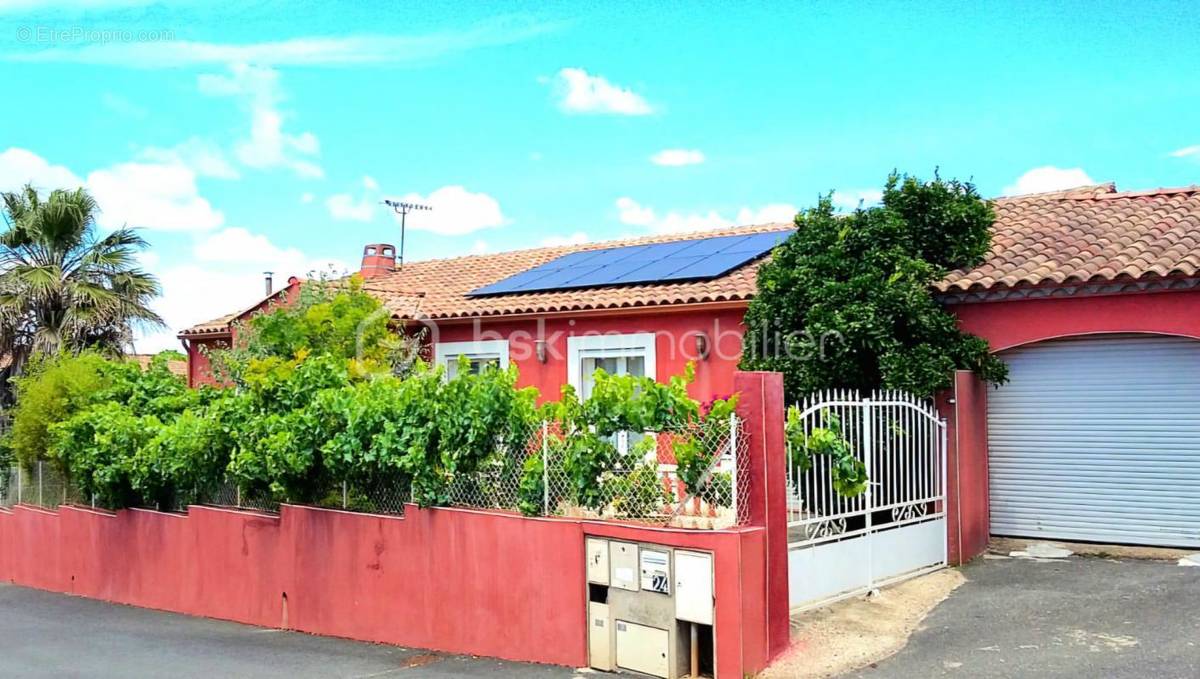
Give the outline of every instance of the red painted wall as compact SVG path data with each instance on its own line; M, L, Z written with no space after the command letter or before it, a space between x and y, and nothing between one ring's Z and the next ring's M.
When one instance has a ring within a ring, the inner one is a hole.
M216 385L217 381L213 378L211 363L207 352L227 348L230 344L230 339L226 338L201 339L190 339L185 346L188 360L188 386L194 388L203 385Z
M954 388L938 398L938 408L947 421L947 535L949 559L952 564L964 563L981 554L986 548L990 533L987 422L987 386L975 375L968 371L956 371L954 379Z
M582 534L579 523L459 510L420 510L412 506L403 518L284 506L279 517L193 506L185 516L132 509L111 514L64 506L56 513L21 506L0 514L1 577L14 583L127 604L307 632L447 651L574 666L586 664ZM533 564L554 564L553 577Z
M1033 342L1084 334L1137 332L1160 333L1200 338L1200 290L1145 293L1129 293L1118 295L986 302L954 305L950 308L959 318L962 329L987 339L994 352Z
M788 647L790 641L786 480L788 459L784 437L785 400L782 374L770 372L736 372L735 389L739 393L738 412L745 428L747 469L744 475L739 473L739 481L748 484L749 524L766 527L765 541L764 585L766 589L764 615L768 635L766 645L767 661L771 660Z
M760 527L718 531L681 530L565 519L532 519L508 514L460 509L423 510L410 505L404 517L379 516L284 505L279 517L216 508L191 507L185 516L129 509L112 514L65 506L55 512L20 506L0 513L0 579L18 584L120 603L314 633L451 652L572 666L586 666L586 595L583 548L584 534L708 550L714 553L717 607L718 676L735 678L762 670L771 656L765 598L765 530Z
M683 373L688 362L695 361L696 379L689 390L694 399L704 400L731 395L734 390L734 373L741 355L744 307L682 310L663 309L653 313L606 314L521 320L506 320L429 324L429 338L431 342L469 341L509 339L510 362L519 368L521 386L536 386L544 399L557 399L562 387L568 381L567 338L574 335L656 332L656 378L661 381ZM694 336L700 332L706 333L712 342L708 359L700 360L696 353ZM535 345L536 340L547 341L547 361L543 364L537 359Z

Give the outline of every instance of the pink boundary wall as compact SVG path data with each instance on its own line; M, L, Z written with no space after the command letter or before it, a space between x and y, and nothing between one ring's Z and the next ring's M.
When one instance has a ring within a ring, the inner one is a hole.
M762 670L787 644L786 530L770 535L780 522L783 476L774 467L783 464L782 452L771 453L782 437L782 382L769 373L738 373L742 404L746 425L751 447L751 477L761 490L750 496L752 527L719 531L695 531L557 518L528 518L511 514L452 508L422 509L409 505L403 518L285 505L278 516L210 507L191 506L185 515L133 509L110 513L65 505L55 512L24 506L0 511L0 579L20 585L125 604L298 631L451 652L570 666L587 665L584 535L597 535L713 551L715 565L717 674L720 679L741 677Z
M422 509L409 505L405 517L378 516L294 506L282 506L280 516L196 506L183 516L136 509L109 513L65 506L56 511L20 506L0 513L0 578L16 584L125 604L305 632L451 652L570 666L587 665L583 539L586 534L709 550L715 554L719 677L739 677L762 669L768 661L765 605L764 530L690 531L561 519L540 519L462 509Z

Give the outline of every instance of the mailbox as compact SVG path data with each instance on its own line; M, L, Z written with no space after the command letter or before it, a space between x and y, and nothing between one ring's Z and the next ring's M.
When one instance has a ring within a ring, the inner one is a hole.
M675 554L676 588L675 603L676 619L709 625L713 625L713 610L714 606L712 554L677 550Z
M604 585L609 584L609 544L607 540L596 538L586 538L586 569L587 579L589 583Z
M612 541L609 543L610 577L610 586L617 588L632 591L639 591L638 567L638 545L631 543Z

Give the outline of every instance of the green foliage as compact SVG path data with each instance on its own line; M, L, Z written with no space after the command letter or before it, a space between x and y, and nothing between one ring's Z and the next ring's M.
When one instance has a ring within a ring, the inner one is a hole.
M63 355L48 357L37 357L28 364L24 376L14 379L18 402L13 410L11 430L5 438L17 461L28 470L37 461L45 458L50 442L49 427L55 423L64 421L95 402L97 394L110 386L111 380L107 373L108 361L97 353L86 352L77 356Z
M392 332L390 315L376 297L362 290L362 277L357 275L341 280L308 280L301 285L298 297L293 304L277 304L265 312L253 316L238 328L235 347L214 352L211 358L216 375L239 385L246 377L245 372L261 360L272 359L301 361L308 356L325 356L343 360L351 374L362 376L390 373L402 375L413 367L418 353L418 338Z
M0 233L0 352L10 359L9 369L18 375L27 358L36 353L54 354L96 348L118 355L123 352L135 327L162 327L162 321L149 305L160 292L158 280L141 269L136 256L149 245L135 230L121 228L104 234L94 224L99 207L85 189L55 190L44 196L28 184L20 191L0 193L0 211L5 227Z
M198 402L202 394L188 389L184 381L169 371L165 359L155 359L145 372L134 362L114 361L94 350L73 355L64 353L52 356L36 355L28 362L24 376L14 379L19 401L13 411L12 429L6 438L7 444L21 464L27 468L40 459L46 459L50 446L49 427L97 404L112 402L128 406L139 414L168 419Z
M552 463L568 477L549 492L551 498L594 510L611 509L629 517L659 515L671 498L657 471L658 445L674 445L687 486L694 493L718 492L728 480L712 473L716 460L699 442L727 424L737 399L720 400L703 407L686 394L693 370L662 385L651 379L596 373L592 397L584 403L567 387L560 401L537 407L537 390L517 387L517 371L490 366L475 374L463 362L453 379L419 361L399 377L390 366L377 370L391 350L376 352L383 340L346 356L347 347L336 340L345 328L319 335L324 322L307 315L264 327L272 340L257 338L224 357L236 376L236 388L189 390L167 367L168 356L158 356L146 370L93 353L45 359L20 383L24 399L14 436L4 442L59 463L79 490L111 509L139 505L170 509L208 496L228 479L234 481L244 494L282 502L342 504L343 496L356 507L370 508L376 491L410 489L413 500L424 507L449 503L451 484L469 484L484 497L502 497L503 507L516 500L524 513L541 514L545 500L543 457L531 448L545 419L553 423L544 442ZM493 481L521 473L517 496ZM636 442L623 453L615 442L624 431ZM664 433L665 440L639 433Z
M50 429L52 458L69 471L73 483L84 495L93 497L104 506L122 507L137 503L140 496L134 486L133 473L133 460L140 448L152 439L163 426L155 416L139 417L123 404L110 402L100 404L76 414L65 421L51 425Z
M793 398L824 388L895 388L926 396L950 386L954 369L976 370L985 380L1000 383L1007 378L1004 364L989 353L986 341L960 331L955 318L935 298L931 287L953 269L979 264L989 248L994 211L969 183L935 178L931 183L892 174L885 185L881 206L836 214L829 195L796 217L796 230L759 269L758 292L748 308L742 368L783 372L787 394Z
M173 507L183 503L194 502L214 491L222 478L228 462L227 450L220 441L224 435L219 422L189 409L173 421L158 428L154 435L128 457L128 470L130 485L144 503L161 508Z
M678 465L678 473L689 492L699 494L708 489L710 472L716 461L702 440L723 424L727 424L737 398L715 401L707 413L702 414L700 404L688 395L687 386L694 378L694 367L689 365L684 375L672 377L665 385L645 376L611 375L599 369L593 376L594 384L589 399L582 403L571 386L563 386L561 399L542 408L541 417L555 423L546 443L553 466L561 468L566 478L566 488L552 488L551 503L563 500L578 507L600 510L616 497L637 515L643 515L651 505L661 507L669 498L651 463L658 440L653 436L643 437L623 455L616 444L620 432L659 433L669 436ZM543 503L543 464L540 459L526 462L520 485L520 509L527 514L541 514ZM654 470L654 483L649 483L648 468Z
M625 474L614 475L608 482L608 496L613 498L613 507L620 515L628 517L647 517L661 513L664 506L671 500L671 496L659 475L657 464L653 462L642 462Z
M732 398L714 400L708 407L701 424L701 431L699 435L678 437L674 442L674 453L677 465L677 473L689 492L703 496L729 497L728 493L721 495L711 487L713 481L712 470L716 462L718 452L709 442L720 439L720 435L717 430L727 427L730 419L735 410L738 399L736 393Z
M840 418L832 412L822 413L822 420L826 426L813 428L806 432L800 409L796 405L788 408L785 431L791 452L792 462L801 472L808 472L813 466L813 456L822 455L831 459L830 472L832 486L839 495L850 497L859 495L865 491L869 480L865 464L854 455L852 446L842 434Z

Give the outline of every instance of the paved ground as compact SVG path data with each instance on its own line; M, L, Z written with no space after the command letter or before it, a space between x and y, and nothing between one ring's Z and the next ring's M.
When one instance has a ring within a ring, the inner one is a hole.
M1094 557L1073 557L1064 560L980 559L962 569L968 580L926 618L924 625L897 655L852 675L870 679L954 677L975 679L1033 677L1200 678L1200 568L1186 568L1164 561L1117 560Z
M335 677L427 678L492 677L504 679L551 679L577 676L571 669L429 653L422 651L272 630L117 605L0 584L0 677L51 677L167 677L174 679L210 677L324 679Z

